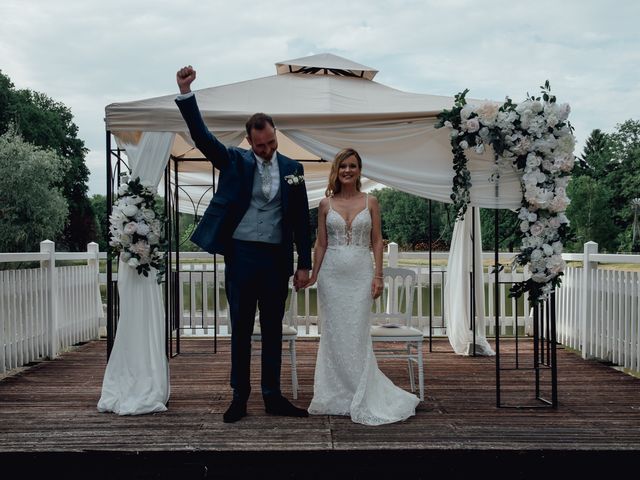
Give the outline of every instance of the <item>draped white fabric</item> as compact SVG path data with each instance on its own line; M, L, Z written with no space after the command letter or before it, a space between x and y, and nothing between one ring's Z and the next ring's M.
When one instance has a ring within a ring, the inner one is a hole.
M476 265L474 278L475 290L475 308L476 312L475 321L475 354L480 355L495 355L486 338L485 328L484 301L485 303L482 257L480 222L479 209L468 208L463 220L458 220L455 225L450 250L447 269L448 275L445 285L444 306L447 332L450 343L455 352L462 355L473 355L473 331L471 327L471 313L469 304L471 285L471 275L473 271L473 253L475 249L475 261ZM476 242L472 242L474 231L471 216L475 225ZM472 210L475 214L471 215Z
M112 412L122 415L133 415L164 411L170 395L168 360L165 351L165 323L164 306L161 287L156 280L156 271L152 268L148 277L140 276L135 269L120 260L118 268L118 285L120 313L115 341L104 375L101 398L98 403L98 410L102 412ZM128 156L132 166L132 178L140 177L141 181L146 181L157 185L161 179L175 135L171 133L155 132L145 132L135 148L129 148Z

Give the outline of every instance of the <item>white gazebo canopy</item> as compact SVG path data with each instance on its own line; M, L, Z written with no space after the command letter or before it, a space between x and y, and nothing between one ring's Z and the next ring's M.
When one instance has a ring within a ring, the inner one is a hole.
M194 91L205 122L222 142L230 146L243 146L245 121L255 112L266 112L274 118L279 136L280 151L289 157L304 161L306 182L311 206L316 206L324 194L328 175L329 163L339 150L346 147L354 147L363 157L364 189L372 189L380 184L436 201L450 202L453 172L448 128L435 129L438 112L453 106L453 97L403 92L373 81L377 70L331 54L322 54L276 63L277 75ZM106 128L114 135L119 146L126 150L131 163L139 161L166 163L170 155L178 159L203 158L191 142L187 128L174 102L176 93L165 96L123 103L114 103L106 106ZM517 173L509 170L500 173L499 185L491 179L497 168L490 153L480 156L469 153L469 167L472 176L471 205L489 208L518 208L522 199ZM181 162L179 168L179 185L211 184L211 166L205 163ZM199 211L205 208L212 193L203 186L183 187L195 200L202 198ZM146 134L148 148L162 138L168 149L166 153L157 150L149 157L139 147ZM186 199L180 210L193 212L193 206Z

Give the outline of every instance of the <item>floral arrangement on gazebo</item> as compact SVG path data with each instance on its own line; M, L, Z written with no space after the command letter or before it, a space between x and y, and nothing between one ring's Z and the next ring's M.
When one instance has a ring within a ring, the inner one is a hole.
M155 195L157 191L155 186L144 182L140 182L139 178L131 179L125 175L121 177L121 184L118 190L118 197L112 208L112 212L109 218L110 224L109 230L111 239L109 244L113 252L120 255L120 260L136 270L141 275L148 276L151 268L157 269L157 279L159 284L162 280L166 267L166 247L164 235L164 217L157 211Z
M463 218L470 200L471 175L467 167L466 151L473 148L477 154L483 154L488 146L492 148L498 168L513 168L521 173L522 205L518 210L522 235L520 251L514 261L514 266L528 266L531 276L527 280L515 284L511 289L511 295L516 297L528 291L530 302L536 303L547 299L551 290L560 285L565 265L561 255L568 235L569 221L564 213L570 201L566 194L566 189L574 163L575 140L572 127L568 119L570 108L568 104L559 104L550 92L550 86L548 81L541 87L541 96L527 95L526 101L516 104L508 97L504 103L486 102L476 105L467 103L465 97L469 89L455 95L454 108L439 113L436 128L446 127L450 128L454 171L452 199L458 217Z

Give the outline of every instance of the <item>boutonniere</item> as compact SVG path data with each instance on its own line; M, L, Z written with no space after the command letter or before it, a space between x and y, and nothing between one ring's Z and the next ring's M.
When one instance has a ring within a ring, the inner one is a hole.
M304 177L301 175L296 174L292 174L290 175L286 175L284 178L289 185L299 185L303 183L304 183Z

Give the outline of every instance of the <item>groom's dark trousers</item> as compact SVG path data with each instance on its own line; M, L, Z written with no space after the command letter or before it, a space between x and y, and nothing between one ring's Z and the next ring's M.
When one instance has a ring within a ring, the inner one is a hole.
M232 326L232 359L231 382L235 400L246 401L250 392L251 335L253 331L257 304L259 310L262 341L262 377L261 386L263 395L279 395L282 345L282 322L288 290L288 275L285 266L283 245L233 240L231 250L225 257L225 283Z

